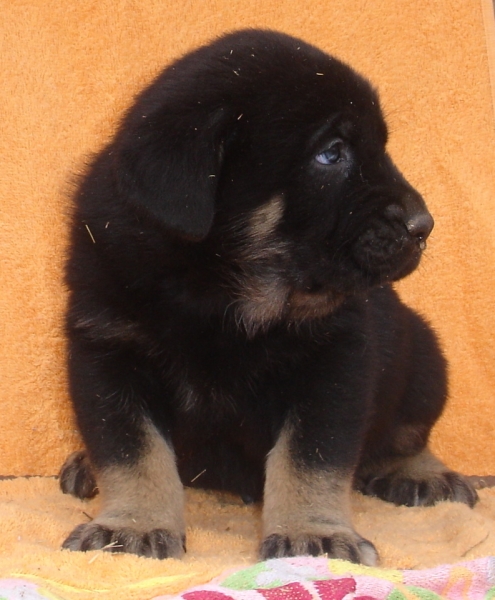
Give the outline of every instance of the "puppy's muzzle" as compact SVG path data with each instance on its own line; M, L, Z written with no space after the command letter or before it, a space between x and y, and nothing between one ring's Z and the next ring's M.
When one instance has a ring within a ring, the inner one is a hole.
M379 281L388 280L395 280L403 277L415 269L426 246L426 241L432 230L434 224L433 219L419 193L409 186L401 187L390 192L386 193L384 189L375 192L378 202L381 206L367 221L367 226L358 237L353 249L354 258L359 266L366 272L368 276L377 277Z
M400 204L390 204L385 211L385 216L392 220L396 220L402 222L409 236L418 242L422 251L426 246L426 240L432 231L434 224L434 220L425 205L423 200L419 194L411 192L404 195Z

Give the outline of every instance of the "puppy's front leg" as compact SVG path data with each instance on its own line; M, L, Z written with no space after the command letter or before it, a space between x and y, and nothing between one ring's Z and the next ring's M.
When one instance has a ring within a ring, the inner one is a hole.
M262 558L268 558L299 555L325 555L374 566L379 558L372 543L366 540L354 531L350 520L349 497L352 481L352 470L333 465L322 458L325 453L322 447L320 460L308 462L298 447L298 428L289 421L285 425L273 449L268 457L263 515L263 528L264 538L260 551ZM321 452L315 439L315 454Z
M126 552L157 558L177 557L183 554L185 544L183 510L183 490L175 464L175 458L167 443L158 433L151 423L145 423L144 427L143 452L141 458L132 464L109 464L97 470L95 474L98 489L102 498L102 507L100 512L92 522L77 526L63 543L64 548L83 551L99 549L104 549L116 552ZM62 469L67 471L78 467L69 459ZM73 490L65 489L67 493Z

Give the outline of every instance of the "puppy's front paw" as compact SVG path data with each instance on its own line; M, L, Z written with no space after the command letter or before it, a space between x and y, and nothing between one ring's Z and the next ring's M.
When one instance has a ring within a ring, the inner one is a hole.
M70 455L62 466L59 473L59 481L60 487L63 493L72 495L81 499L88 499L93 497L98 493L98 489L89 460L85 451L76 451Z
M77 551L103 550L111 552L123 552L136 554L142 556L161 559L181 557L185 551L185 540L184 536L171 532L165 529L155 529L145 532L140 532L134 529L125 527L113 529L105 525L93 522L86 524L82 524L75 528L65 541L62 547L66 549Z
M463 502L472 508L478 500L478 495L471 483L461 475L452 471L445 472L415 477L399 472L392 473L382 476L374 477L364 483L361 487L361 491L368 495L375 496L397 505L414 506L431 506L441 501Z
M336 558L372 566L378 564L378 554L373 544L352 531L350 532L337 532L333 534L325 535L302 534L293 536L281 534L272 534L266 537L261 544L260 555L262 559L286 557L301 555L308 555L313 556L326 555L330 558Z

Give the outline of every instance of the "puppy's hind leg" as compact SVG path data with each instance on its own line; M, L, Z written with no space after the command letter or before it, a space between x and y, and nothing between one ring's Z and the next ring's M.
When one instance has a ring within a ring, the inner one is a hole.
M72 495L81 499L88 499L92 498L98 493L98 489L93 471L86 451L83 450L74 452L68 457L62 466L59 473L59 481L60 487L63 493Z
M373 463L365 464L360 468L356 477L356 487L364 494L377 497L397 505L412 506L431 506L441 501L462 502L473 508L479 497L468 479L462 475L449 469L426 448L411 456L396 456L391 455Z
M417 315L411 312L409 316L411 329L409 363L406 356L402 363L402 367L406 364L407 379L403 395L395 409L391 422L385 427L379 427L371 436L362 456L362 460L356 474L355 487L367 495L375 496L397 505L414 506L430 506L442 501L463 502L472 508L479 497L469 480L462 475L451 470L428 450L428 441L432 427L441 415L447 399L447 367L435 336L427 324ZM390 415L389 407L381 405L378 409L383 413Z

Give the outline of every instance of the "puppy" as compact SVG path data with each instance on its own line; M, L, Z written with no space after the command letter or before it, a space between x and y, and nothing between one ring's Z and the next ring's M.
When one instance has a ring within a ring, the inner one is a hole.
M230 491L250 502L263 499L261 558L321 554L371 565L378 561L375 547L353 530L349 506L351 487L399 505L428 506L447 499L475 505L477 494L462 476L449 470L426 448L430 431L443 410L447 394L446 365L434 334L424 320L401 303L391 284L416 269L434 223L420 195L403 177L386 152L387 131L375 89L347 65L300 40L272 31L246 30L227 35L173 63L145 90L125 116L112 142L93 160L76 193L66 279L71 293L67 319L70 392L86 450L70 456L61 471L61 489L82 499L101 493L101 510L93 521L77 526L64 543L65 548L84 551L103 548L160 558L181 556L185 548L183 484Z

